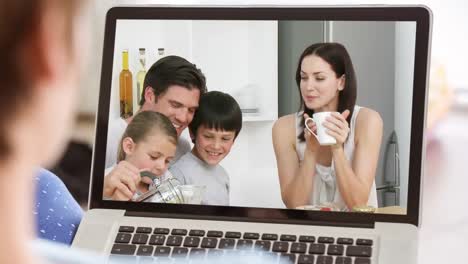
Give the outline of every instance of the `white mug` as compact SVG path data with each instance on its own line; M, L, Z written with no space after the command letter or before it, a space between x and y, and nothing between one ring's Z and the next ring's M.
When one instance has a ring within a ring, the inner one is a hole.
M332 145L336 144L336 139L330 135L325 132L327 128L323 126L323 123L327 120L325 119L333 113L334 112L319 112L313 114L313 117L308 117L310 118L305 119L305 128L311 132L317 139L320 144L325 146L328 145ZM308 126L308 121L309 121L311 120L316 124L317 130L317 134L312 131Z

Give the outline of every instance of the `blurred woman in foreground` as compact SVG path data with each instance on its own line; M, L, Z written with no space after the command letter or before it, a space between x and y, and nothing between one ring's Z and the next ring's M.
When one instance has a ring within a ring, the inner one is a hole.
M51 165L60 155L68 138L73 119L73 111L75 107L78 90L78 79L83 66L82 59L86 53L87 40L85 39L82 11L83 0L3 0L0 4L0 52L2 52L0 67L0 78L2 85L0 93L0 206L2 213L0 220L0 263L37 263L41 261L32 253L29 243L35 238L34 229L34 219L31 213L34 199L34 177L39 167Z

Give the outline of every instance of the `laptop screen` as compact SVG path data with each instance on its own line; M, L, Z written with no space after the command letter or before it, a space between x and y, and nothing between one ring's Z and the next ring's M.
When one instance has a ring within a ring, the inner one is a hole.
M117 17L110 31L113 37L104 48L112 50L112 63L103 62L107 86L108 108L104 170L99 171L103 180L102 197L104 201L122 201L153 204L167 203L192 205L252 208L289 209L304 211L367 212L379 214L407 214L409 194L411 144L414 115L416 39L417 21L405 19L370 20L366 19L284 19L207 19L185 16L180 19L156 17L148 20L147 13L145 19L134 17Z

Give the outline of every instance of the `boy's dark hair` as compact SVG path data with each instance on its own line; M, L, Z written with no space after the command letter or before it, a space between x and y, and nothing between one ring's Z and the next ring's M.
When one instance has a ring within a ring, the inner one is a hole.
M189 125L189 130L196 136L198 128L202 125L207 128L228 131L235 131L235 139L242 128L242 112L236 100L229 94L218 91L211 91L202 95L199 102L199 106L195 113L192 121ZM196 140L192 140L194 144Z
M155 100L166 92L169 86L174 85L185 87L190 90L195 89L200 90L200 95L206 92L206 80L204 74L193 64L181 57L172 55L162 58L155 62L150 68L146 74L140 101L138 105L142 106L145 102L145 98L144 96L146 87L151 87L156 97Z

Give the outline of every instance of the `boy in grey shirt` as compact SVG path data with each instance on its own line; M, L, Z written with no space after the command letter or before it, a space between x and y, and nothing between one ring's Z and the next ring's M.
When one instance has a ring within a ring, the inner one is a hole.
M182 156L176 163L171 166L170 171L183 185L201 185L205 186L204 196L202 200L202 204L213 205L229 205L229 175L219 163L228 155L234 142L240 131L242 126L242 114L239 106L233 97L228 94L217 91L211 91L202 95L199 102L199 106L189 127L190 135L194 144L192 151Z

